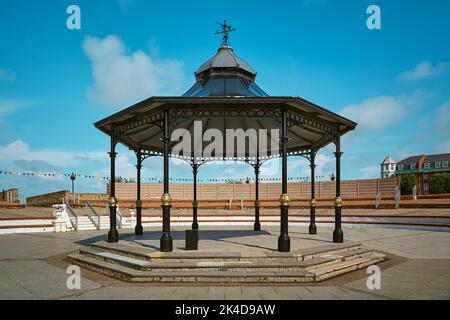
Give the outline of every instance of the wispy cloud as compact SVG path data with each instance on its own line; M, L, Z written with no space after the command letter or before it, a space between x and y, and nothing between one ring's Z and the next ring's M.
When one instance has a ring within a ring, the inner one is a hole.
M43 163L45 163L50 169L59 168L73 168L78 166L85 165L90 162L101 162L107 160L107 158L104 152L92 151L68 151L53 149L33 149L25 142L21 140L16 140L5 146L0 146L0 162L3 166L13 164L18 165L26 163L27 164L26 168L33 170L44 170ZM33 163L33 160L35 164L39 165L39 167L30 167L29 165Z
M382 129L396 124L403 120L406 114L406 110L405 108L408 103L403 99L390 96L382 96L381 97L369 98L365 99L361 103L347 106L342 109L340 113L345 116L357 122L358 124L358 131L373 131Z
M436 147L436 152L441 153L446 153L450 152L450 99L445 101L441 106L437 108L436 113L436 117L434 129L436 133L435 137L437 137L441 142L438 143Z
M17 99L0 99L0 121L4 120L6 117L15 112L17 112L32 105L34 103L33 102L29 100Z
M403 72L398 75L398 80L405 81L409 82L436 77L443 74L450 72L450 63L446 62L442 62L434 64L428 61L422 61L412 69Z
M16 79L16 75L14 71L10 69L0 68L0 80L2 80L12 82Z
M166 95L177 94L183 84L184 78L181 61L171 59L154 59L148 54L141 50L128 54L125 45L119 37L115 36L108 36L103 39L89 36L84 39L83 48L85 53L91 62L92 71L94 80L94 85L88 89L88 96L95 102L104 106L123 107L153 95Z

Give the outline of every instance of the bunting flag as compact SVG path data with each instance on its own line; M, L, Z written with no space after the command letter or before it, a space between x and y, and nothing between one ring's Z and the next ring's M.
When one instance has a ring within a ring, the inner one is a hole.
M4 170L0 170L0 175L44 177L64 177L69 178L73 175L77 179L79 178L101 180L109 182L110 178L105 176L91 175L87 175L75 173L67 173L45 172L20 172ZM197 181L200 182L229 183L247 183L254 182L255 178L226 179L222 178L209 179L203 178L198 178ZM171 177L168 181L175 182L193 183L193 178L175 178ZM258 179L261 182L281 182L281 178L267 177L263 177ZM117 177L116 182L133 183L135 182L135 178L131 178ZM162 177L151 177L141 180L157 183L162 183L163 179ZM311 177L288 177L288 181L308 181ZM320 175L315 177L318 179L325 179L326 175Z

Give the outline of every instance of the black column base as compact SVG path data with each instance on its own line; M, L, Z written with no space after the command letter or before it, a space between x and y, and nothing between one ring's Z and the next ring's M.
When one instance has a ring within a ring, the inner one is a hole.
M255 222L254 225L254 231L259 231L261 230L261 226L260 222Z
M198 206L197 201L194 201L193 204L193 218L192 229L194 230L198 230L199 228L199 226L197 220L197 214Z
M336 243L342 243L344 242L344 238L342 229L335 229L333 233L333 242Z
M136 214L137 222L135 228L135 235L143 235L143 228L141 220L142 214L142 208L139 204L136 208ZM141 201L139 200L138 200L139 202Z
M163 234L163 235L160 240L160 251L163 252L169 252L173 251L173 240L171 236Z
M315 222L315 209L316 209L314 205L311 205L310 208L310 221L309 230L309 234L313 234L313 235L317 234L317 228ZM311 201L315 201L314 199Z
M118 232L116 228L112 229L110 229L108 233L108 242L111 243L115 243L119 241L119 236Z
M290 237L288 236L282 236L280 235L278 239L278 251L281 252L290 252Z
M135 227L135 235L143 235L143 229L142 225L138 224Z

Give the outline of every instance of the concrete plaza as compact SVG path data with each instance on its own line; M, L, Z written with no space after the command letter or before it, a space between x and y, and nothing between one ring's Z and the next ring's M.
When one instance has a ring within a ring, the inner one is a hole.
M368 290L366 283L368 275L365 269L334 278L324 282L315 284L269 285L225 285L215 286L195 284L136 284L123 282L81 268L81 290L69 290L66 285L68 263L63 260L69 253L95 242L106 239L105 230L97 231L83 231L63 233L15 234L0 236L0 299L205 299L384 299L450 299L450 233L423 231L370 228L344 228L345 240L359 242L366 246L387 254L388 261L379 264L381 271L381 289ZM258 246L266 248L275 248L278 231L276 226L262 227L266 231L263 237L242 231L250 229L240 226L228 227L204 227L203 230L214 230L218 240L222 239L230 243L239 243L246 246L251 250L251 246ZM325 245L331 243L332 229L320 227L318 236L310 236L305 227L290 227L290 235L293 242L303 242L317 241ZM184 227L174 227L174 247L182 247L184 243L182 238ZM121 238L130 237L131 230L121 229ZM159 232L159 228L146 228L146 231ZM235 237L232 230L237 230Z

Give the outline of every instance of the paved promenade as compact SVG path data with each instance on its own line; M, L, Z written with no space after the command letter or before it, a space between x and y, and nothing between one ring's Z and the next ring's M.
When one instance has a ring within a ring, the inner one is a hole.
M369 290L366 285L367 275L365 270L358 271L317 284L299 285L236 285L232 286L132 284L123 282L82 269L81 290L69 290L66 285L68 263L62 260L67 254L91 243L105 239L105 231L85 231L65 233L23 234L0 235L0 299L239 299L450 299L450 233L373 228L367 229L358 229L344 229L346 240L359 242L368 247L387 253L389 260L379 265L381 269L381 289ZM258 237L249 232L244 232L249 228L235 227L235 235L229 226L225 228L215 227L204 228L223 245L235 243L249 247L257 245L266 248L275 247L278 234L278 227L270 227L262 228L268 232L262 237ZM326 245L332 237L332 230L328 228L319 228L319 236L310 236L304 227L290 227L291 241L297 243L316 241ZM184 228L174 228L175 248L184 245L181 236ZM122 237L127 238L126 230L121 230ZM159 232L159 227L145 230Z

